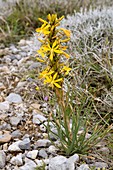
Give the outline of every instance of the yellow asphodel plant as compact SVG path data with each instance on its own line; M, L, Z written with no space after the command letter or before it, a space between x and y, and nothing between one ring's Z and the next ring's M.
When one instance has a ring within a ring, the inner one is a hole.
M40 78L44 80L44 84L48 84L55 92L58 100L58 103L63 107L61 108L65 109L65 103L63 97L63 87L62 89L64 79L68 74L71 69L65 64L70 57L66 52L66 51L68 47L64 45L64 44L70 40L70 34L71 34L69 30L63 28L59 28L60 22L64 17L63 15L61 18L57 18L57 14L49 14L47 17L47 21L44 20L40 18L39 17L39 21L43 22L41 27L36 29L36 31L39 35L43 35L43 37L42 39L38 38L38 39L41 43L41 47L40 48L37 52L38 52L38 55L37 60L43 63L45 63L45 67L46 66L39 75L39 79ZM65 62L61 62L64 60L61 61L62 57L65 57ZM68 120L67 118L63 118L67 121L67 124L69 124ZM64 115L61 116L65 117Z

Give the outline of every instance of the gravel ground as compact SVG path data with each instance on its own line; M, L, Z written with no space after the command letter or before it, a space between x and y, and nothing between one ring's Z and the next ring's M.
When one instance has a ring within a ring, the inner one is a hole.
M37 167L41 167L44 162L45 169L54 170L67 170L65 169L74 170L76 169L81 170L85 169L86 170L91 169L91 167L102 168L106 168L107 170L111 166L109 162L102 161L101 156L95 154L89 158L87 156L81 157L77 154L74 155L67 158L67 157L60 155L58 149L54 146L48 138L47 131L43 123L47 123L47 116L43 115L43 111L48 112L49 108L48 104L45 100L41 103L33 97L35 93L35 81L27 75L27 77L24 73L37 68L38 69L40 65L32 60L30 56L35 55L36 46L34 43L34 39L30 40L21 40L16 47L13 43L9 48L5 48L2 43L0 51L1 56L0 59L0 89L1 93L0 100L0 170L33 170ZM107 157L110 153L109 149L106 146L106 142L101 142L98 145L98 149L101 153ZM55 139L54 139L57 143L59 142ZM38 46L41 44L37 44L37 48ZM51 128L55 129L53 126Z

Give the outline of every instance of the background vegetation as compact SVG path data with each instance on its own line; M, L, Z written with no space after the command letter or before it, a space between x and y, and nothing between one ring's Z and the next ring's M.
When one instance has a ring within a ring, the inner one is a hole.
M65 15L65 18L68 14L72 15L76 10L76 12L80 11L81 8L89 10L90 7L95 8L99 5L101 7L105 6L103 5L109 6L112 4L112 0L78 0L69 0L71 1L65 0L60 0L62 1L56 0L27 0L29 1L24 0L14 1L16 2L12 5L8 2L10 1L5 0L5 1L7 4L4 8L0 8L0 36L1 34L0 42L4 42L5 44L18 41L19 40L26 37L26 38L33 34L34 30L41 24L38 21L38 17L44 18L45 19L48 13L57 13L59 17L60 16ZM5 13L4 11L5 9Z

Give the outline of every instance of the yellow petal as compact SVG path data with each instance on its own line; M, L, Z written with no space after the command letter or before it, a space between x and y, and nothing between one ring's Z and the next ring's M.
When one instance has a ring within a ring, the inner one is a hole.
M41 62L45 62L45 61L37 57L36 59Z
M44 29L47 25L45 22L41 27L41 29Z
M37 53L41 55L43 59L45 56L45 55L43 51L44 50L39 49L38 51L37 49Z
M69 47L67 46L62 46L60 48L63 50L65 50Z
M51 28L51 32L54 30L55 26L53 25Z
M53 80L55 80L57 76L58 73L55 73L53 77Z
M61 24L59 23L58 23L54 25L56 26L54 27L57 27Z
M57 14L52 14L52 19L53 21L57 19Z
M45 82L47 83L51 83L52 79L52 76L46 76L45 79L46 77Z
M51 52L50 56L50 60L53 61L53 52Z
M54 81L55 82L59 82L63 80L64 79L60 78Z
M46 23L48 22L42 19L43 18L38 18L38 20L44 23Z
M51 32L49 31L45 31L47 30L43 31L43 34L47 35Z
M47 27L46 25L44 29L48 29L50 26L48 23Z
M65 34L67 37L70 37L71 32L69 30L62 28L60 28Z
M53 45L52 46L53 49L56 45L57 43L57 41L54 41Z
M50 41L47 45L48 48L51 49L50 45Z
M60 21L65 17L63 16L58 19Z
M41 30L41 28L37 28L36 31L36 32L40 32Z
M51 15L49 13L47 17L50 22L51 22Z
M52 75L50 74L54 73L54 71L50 71L46 74L48 75Z
M57 83L54 83L55 86L59 88L63 88Z
M72 69L66 66L64 66L63 69L64 70L69 71L67 70L71 70Z
M61 42L67 42L71 39L70 38L66 38L68 39L61 40Z
M70 70L72 70L72 69L66 66L64 66L62 70L61 71L61 72L65 72L65 75L68 75Z
M60 50L54 50L55 53L62 54L62 51Z
M45 52L50 51L49 47L47 46L43 46L43 49Z
M63 52L63 54L64 54L66 58L70 58L70 57L67 53Z

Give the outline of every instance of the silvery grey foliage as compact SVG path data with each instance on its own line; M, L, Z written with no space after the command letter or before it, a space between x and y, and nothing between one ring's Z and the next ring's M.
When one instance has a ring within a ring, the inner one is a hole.
M82 11L71 16L69 14L66 19L62 20L61 27L68 28L71 32L71 38L69 44L69 52L71 55L72 62L71 63L75 74L75 78L77 82L78 88L79 88L81 84L85 83L85 86L89 86L89 84L93 84L95 88L102 88L103 92L101 94L101 99L106 103L112 107L112 101L113 95L112 91L113 85L112 87L113 81L113 6L110 7L98 8L94 10L90 9L89 11L85 11L81 10ZM83 74L83 70L85 70L85 74ZM106 76L107 75L109 79L109 82ZM79 65L77 65L77 62L79 62ZM109 87L107 87L108 85L109 83Z
M75 12L75 14L71 16L68 15L67 18L62 21L62 23L61 27L67 28L72 31L71 42L70 44L72 49L72 46L75 53L76 51L76 57L79 57L80 55L78 52L77 48L76 48L82 40L83 47L82 51L83 49L84 54L86 53L91 50L92 51L96 49L97 50L101 52L102 49L105 50L107 49L104 49L104 45L102 48L98 48L103 42L105 38L110 36L110 38L113 38L113 7L109 7L109 8L98 9L92 10L91 8L88 12L86 11L81 10L80 14ZM113 39L111 39L111 40L113 44ZM90 50L89 49L90 47Z

